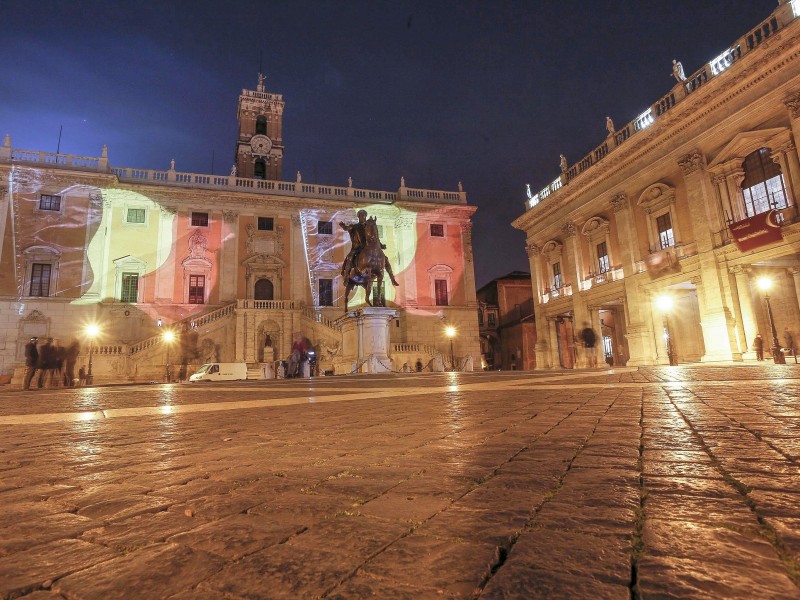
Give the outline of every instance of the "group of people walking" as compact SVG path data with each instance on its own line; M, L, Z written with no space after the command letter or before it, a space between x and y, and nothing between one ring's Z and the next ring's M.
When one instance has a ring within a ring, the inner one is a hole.
M76 340L67 346L61 346L58 341L48 337L42 344L35 336L25 347L26 372L23 386L25 390L29 390L32 382L38 374L37 387L71 387L75 385L75 367L80 351L80 345ZM80 379L86 379L84 374ZM79 371L84 371L83 366Z

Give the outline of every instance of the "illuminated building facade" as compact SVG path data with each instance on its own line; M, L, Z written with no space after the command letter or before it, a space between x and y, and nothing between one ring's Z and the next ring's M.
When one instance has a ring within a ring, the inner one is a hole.
M81 336L88 323L99 323L101 334L93 344L96 380L160 380L169 352L160 333L166 329L178 331L181 346L172 349L172 363L180 352L193 364L209 361L267 362L288 356L295 335L307 336L317 348L321 370L351 371L353 365L336 364L341 352L344 285L339 271L351 241L338 224L356 222L356 211L363 208L377 218L380 235L400 286L384 285L385 306L398 310L390 325L392 369L398 370L406 363L443 364L433 359L451 347L442 330L453 325L455 354L463 362L480 356L471 239L471 208L461 187L455 192L410 188L403 179L398 190L381 191L330 185L280 181L283 146L281 124L283 101L280 95L266 92L260 77L257 91L243 90L238 111L240 129L236 145L236 167L229 176L177 172L174 161L166 171L111 167L105 146L100 157L83 157L13 149L8 135L0 150L0 229L3 233L0 260L0 368L19 379L24 345L33 336L82 341L84 365L90 341ZM362 290L351 297L350 308L364 304Z
M478 318L481 341L482 365L489 370L531 370L535 368L535 352L536 334L531 287L531 275L526 272L514 271L502 277L493 280L477 290L478 308Z
M537 368L584 367L589 360L575 337L588 322L603 341L595 347L598 363L637 365L668 364L670 343L678 362L739 361L755 357L754 340L759 332L769 348L771 327L756 280L767 275L774 283L770 296L781 346L787 346L786 332L800 333L800 160L800 3L782 1L771 15L705 65L681 81L632 122L611 131L603 143L538 193L528 192L526 211L513 225L526 232L537 327ZM657 302L667 295L671 303Z

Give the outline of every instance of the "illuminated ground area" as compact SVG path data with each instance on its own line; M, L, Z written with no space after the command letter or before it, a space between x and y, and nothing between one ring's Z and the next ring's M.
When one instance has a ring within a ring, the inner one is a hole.
M0 593L5 598L216 598L507 598L798 597L800 590L799 366L652 368L615 373L453 374L328 378L317 381L130 387L0 394Z

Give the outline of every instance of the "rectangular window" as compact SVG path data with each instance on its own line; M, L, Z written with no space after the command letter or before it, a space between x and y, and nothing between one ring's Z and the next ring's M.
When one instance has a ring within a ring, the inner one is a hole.
M496 325L496 313L492 312L488 313L488 323L489 327L495 327Z
M431 237L444 237L444 224L430 224L430 233Z
M560 289L563 285L563 281L560 262L557 262L552 264L553 278L553 289Z
M317 233L320 235L333 235L333 225L331 221L318 221Z
M448 306L448 296L447 281L442 279L434 279L435 293L435 304L441 306Z
M61 196L57 195L49 195L43 194L40 197L39 210L60 211Z
M372 290L373 297L372 300L374 306L381 306L385 304L385 288L386 282L384 281L379 288L376 281L373 285Z
M481 328L484 324L484 318L483 311L479 310L478 313L478 319L479 325Z
M32 266L30 288L30 296L43 297L49 297L49 292L52 265L45 263L34 263Z
M382 225L376 225L379 239L382 240L384 239L384 226Z
M610 265L606 242L601 242L603 243L598 244L596 248L597 253L598 269L598 273L602 274L607 273L610 269Z
M126 212L126 222L134 224L145 224L146 209L142 208L128 208Z
M258 230L265 231L274 231L274 218L270 217L258 217Z
M191 225L194 227L207 227L209 220L208 213L202 212L192 212L191 221Z
M204 304L205 280L205 276L195 275L190 275L189 280L189 295L188 302L191 304Z
M123 273L122 276L120 300L121 302L134 303L138 302L138 281L139 277L138 273Z
M748 218L772 209L779 210L788 207L783 179L783 175L779 174L772 178L743 190L746 211Z
M320 278L318 281L319 301L319 306L333 306L333 280Z
M656 224L658 233L659 249L664 249L675 245L674 235L671 223L670 213L666 213L656 218Z

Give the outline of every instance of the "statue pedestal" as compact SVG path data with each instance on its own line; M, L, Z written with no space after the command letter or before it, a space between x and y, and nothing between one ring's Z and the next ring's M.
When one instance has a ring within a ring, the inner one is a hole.
M378 373L391 371L392 364L390 356L390 321L398 315L395 310L382 307L365 307L349 312L341 327L342 335L342 355L336 362L334 371L338 374L346 374L354 371L364 373Z

